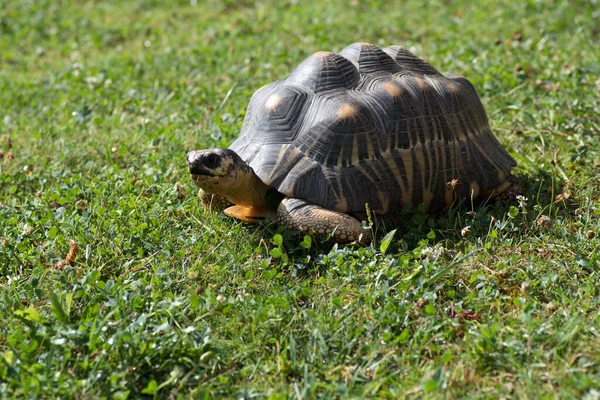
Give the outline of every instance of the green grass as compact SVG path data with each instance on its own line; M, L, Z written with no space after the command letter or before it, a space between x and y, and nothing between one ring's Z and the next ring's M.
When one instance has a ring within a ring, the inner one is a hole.
M223 1L0 1L0 326L0 392L2 398L214 398L418 397L431 398L597 398L600 394L600 146L600 5L595 1L416 1L283 2ZM368 248L336 247L269 227L251 227L218 215L204 215L186 171L185 152L190 149L230 145L238 133L250 94L265 83L286 77L304 58L319 50L338 51L355 41L403 45L429 60L436 68L467 76L479 91L498 139L520 163L514 172L526 183L526 199L511 206L497 203L465 204L442 216L413 215L394 232L379 227L375 244ZM64 263L73 240L79 246L70 265Z

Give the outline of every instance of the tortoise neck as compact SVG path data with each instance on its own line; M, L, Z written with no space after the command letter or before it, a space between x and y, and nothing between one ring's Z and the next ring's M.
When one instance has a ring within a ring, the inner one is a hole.
M260 180L251 167L244 165L236 172L234 180L238 184L231 187L225 195L227 198L235 204L249 207L252 206L266 206L266 195L270 187Z

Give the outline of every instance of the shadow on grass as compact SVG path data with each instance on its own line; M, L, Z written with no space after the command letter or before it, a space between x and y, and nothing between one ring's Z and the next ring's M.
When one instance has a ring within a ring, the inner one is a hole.
M521 225L515 235L526 236L539 216L543 214L568 213L578 207L578 203L569 197L567 184L563 180L544 171L538 171L537 174L518 176L524 188L523 198L509 201L482 199L471 200L465 199L445 213L433 215L424 214L422 207L401 214L400 223L392 223L377 219L372 225L375 239L372 245L377 252L385 236L395 228L396 232L387 252L396 252L416 248L425 240L429 241L431 246L444 241L444 247L459 248L467 232L472 237L482 237L487 235L497 221L506 220L511 213L525 211L530 214L528 226ZM288 230L284 227L269 225L262 227L263 231L256 246L262 241L277 247L273 242L274 235L281 235L281 248L284 249L290 259L307 260L316 260L334 250L335 243L322 235L313 237L309 248L302 246L304 235L298 232ZM338 245L338 248L349 247L359 248L357 245ZM312 270L309 264L305 270Z
M510 201L502 201L498 199L464 199L445 214L427 215L417 209L405 214L405 223L399 224L380 224L378 237L392 229L398 229L403 240L407 242L408 248L413 248L421 241L427 238L427 234L432 230L440 232L443 237L438 241L445 241L449 243L460 243L464 235L469 232L476 237L486 235L495 221L505 219L514 207L536 216L543 214L552 214L556 209L563 213L576 209L579 205L575 199L571 198L567 183L563 180L544 171L538 171L533 175L517 176L523 187L523 198L518 197ZM524 236L528 229L522 230Z

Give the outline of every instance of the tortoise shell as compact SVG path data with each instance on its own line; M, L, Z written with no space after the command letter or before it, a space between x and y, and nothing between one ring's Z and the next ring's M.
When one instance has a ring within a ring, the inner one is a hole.
M506 180L516 163L492 134L485 111L474 88L468 80L460 76L440 73L426 62L398 45L381 49L371 44L357 43L344 48L340 53L318 52L299 65L287 79L271 83L259 89L251 98L239 138L229 147L251 166L261 180L286 196L300 198L326 208L352 214L364 214L365 204L379 216L423 203L427 212L437 212L448 208L460 197L476 196L494 189Z

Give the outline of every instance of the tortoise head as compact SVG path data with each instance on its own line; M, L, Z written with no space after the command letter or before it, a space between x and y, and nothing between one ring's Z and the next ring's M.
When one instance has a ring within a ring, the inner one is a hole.
M188 153L187 158L189 170L192 180L200 186L204 188L203 182L209 185L214 184L218 186L218 182L224 182L236 175L236 170L242 169L246 164L235 152L229 149L224 149L219 148L215 149L209 149L192 151Z
M192 180L201 188L208 193L220 195L227 198L234 204L252 206L265 204L265 193L270 188L258 178L251 167L236 153L230 149L218 148L192 151L188 153L187 157L189 172Z

